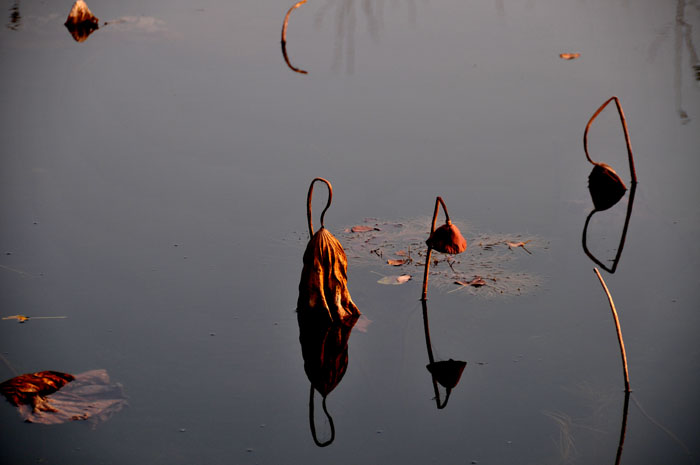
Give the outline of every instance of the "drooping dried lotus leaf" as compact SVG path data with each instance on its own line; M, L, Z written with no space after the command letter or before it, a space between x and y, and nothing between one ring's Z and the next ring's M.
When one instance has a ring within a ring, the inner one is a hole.
M459 229L449 221L447 223L439 227L431 234L426 243L429 247L439 252L453 254L458 254L464 252L467 247L467 241L462 235Z
M357 316L349 318L342 324L329 324L319 323L316 318L305 316L300 313L298 319L300 334L299 339L301 344L305 372L314 389L320 393L324 398L340 383L347 369L348 363L348 344L351 331L357 320Z
M316 317L321 317L330 322L347 322L361 314L352 300L347 285L347 257L339 241L325 228L321 227L312 237L305 251L303 259L304 264L301 277L297 307L299 314L310 314Z
M57 424L79 420L87 420L94 424L107 419L128 404L120 384L111 383L106 370L100 369L74 375L49 371L22 375L0 384L0 391L13 405L17 406L21 417L28 423Z
M616 204L624 195L627 189L624 183L617 173L608 165L604 163L600 163L595 165L589 176L589 181L588 186L595 209L599 211L607 210Z
M82 42L86 40L91 33L99 27L99 19L92 14L87 5L83 0L77 0L73 5L65 23L64 24L76 42Z

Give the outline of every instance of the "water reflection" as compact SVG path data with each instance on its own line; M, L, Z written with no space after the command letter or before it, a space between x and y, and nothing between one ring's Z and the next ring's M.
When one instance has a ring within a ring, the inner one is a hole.
M587 217L585 222L582 234L582 246L585 253L592 261L602 268L610 273L615 273L620 260L625 243L625 242L634 202L637 184L633 182L630 192L625 220L619 244L617 248L617 252L615 257L612 261L612 266L608 267L594 256L587 247L587 232L590 221L593 215L601 210L594 208Z
M21 25L21 17L19 8L20 4L19 0L16 0L10 9L10 21L7 25L8 28L15 31L19 29Z
M622 453L626 434L629 406L630 392L625 392L625 396L624 400L622 420L619 440L617 452L616 456L615 465L619 465L621 462Z
M690 121L690 117L682 107L682 65L683 45L684 41L688 51L691 69L693 70L695 80L700 81L700 61L692 40L692 25L685 20L686 0L678 0L676 8L676 14L674 32L674 49L675 53L674 58L674 87L676 95L676 105L679 116L685 125Z
M354 316L341 323L330 323L320 320L312 315L302 312L297 313L300 334L299 338L301 345L305 372L311 384L309 399L309 424L313 440L317 446L322 447L330 445L335 440L335 429L333 420L327 409L326 402L327 397L337 386L341 381L347 370L348 364L348 344L351 332L359 316ZM314 411L314 395L316 391L322 396L322 409L329 423L330 437L324 441L318 440Z
M92 14L87 5L83 0L79 0L74 3L65 23L64 24L67 29L76 42L84 42L93 32L99 28L99 19Z
M427 301L422 299L423 318L425 338L429 361L429 363L426 367L430 373L435 395L436 408L441 409L445 408L448 402L451 391L459 382L466 366L468 362L450 359L445 361L435 361L433 353L429 327ZM444 402L441 399L438 384L444 387L446 391Z

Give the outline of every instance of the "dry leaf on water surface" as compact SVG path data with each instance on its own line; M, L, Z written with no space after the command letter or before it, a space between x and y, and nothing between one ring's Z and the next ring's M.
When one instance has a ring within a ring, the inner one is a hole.
M377 283L381 284L390 285L398 285L403 284L407 282L412 279L412 276L407 274L397 276L386 276L378 280Z
M562 53L558 56L561 58L565 60L572 60L580 57L580 53Z
M512 250L514 248L520 247L524 249L528 254L532 254L525 246L526 244L530 242L530 240L526 240L528 241L520 242L514 242L506 241L508 248Z
M352 232L356 232L355 233L359 232L378 231L381 229L375 227L362 225L357 225L350 228L351 233Z
M387 262L387 264L394 266L400 266L405 264L409 262L409 259L388 259Z
M94 424L104 421L127 405L126 397L120 384L111 382L105 369L98 369L75 375L52 371L46 371L18 376L0 384L0 391L8 401L17 407L22 418L28 423L57 424L78 420L88 420Z
M30 318L24 315L13 315L11 316L4 317L1 319L5 320L9 320L14 319L18 320L19 323L23 323L28 320Z
M472 280L468 282L462 281L455 281L455 285L456 284L463 286L467 286L480 287L486 285L486 281L480 276L475 276Z

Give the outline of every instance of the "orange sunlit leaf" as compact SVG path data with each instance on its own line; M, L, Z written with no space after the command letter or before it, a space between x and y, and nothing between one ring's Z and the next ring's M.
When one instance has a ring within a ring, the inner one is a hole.
M386 276L377 281L377 283L388 285L398 285L403 284L407 282L412 279L412 276L407 274L397 276Z
M396 266L400 266L405 264L409 262L411 260L407 259L388 259L387 262L389 265Z
M14 315L10 316L1 318L4 320L10 320L14 319L18 320L18 322L22 323L28 320L30 318L29 317L22 315Z
M528 241L520 242L512 242L506 241L508 248L512 250L514 248L520 247L528 253L533 254L524 246L532 240L526 240Z
M580 57L580 53L563 53L559 55L559 57L565 60L572 60Z

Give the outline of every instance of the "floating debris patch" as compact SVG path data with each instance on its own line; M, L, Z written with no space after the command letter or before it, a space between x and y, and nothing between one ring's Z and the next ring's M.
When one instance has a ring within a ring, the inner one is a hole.
M518 265L526 263L539 253L546 252L549 243L540 237L520 234L499 234L478 232L472 227L456 222L459 229L470 232L468 239L470 246L466 252L458 256L436 252L431 256L430 283L444 291L477 295L487 298L504 297L531 294L543 284L545 278L533 272L518 269ZM424 267L426 250L425 239L430 227L430 219L426 217L395 221L366 217L363 222L346 228L340 233L348 259L356 266L371 266L382 265L387 271L400 269L407 275L419 273L413 269Z

